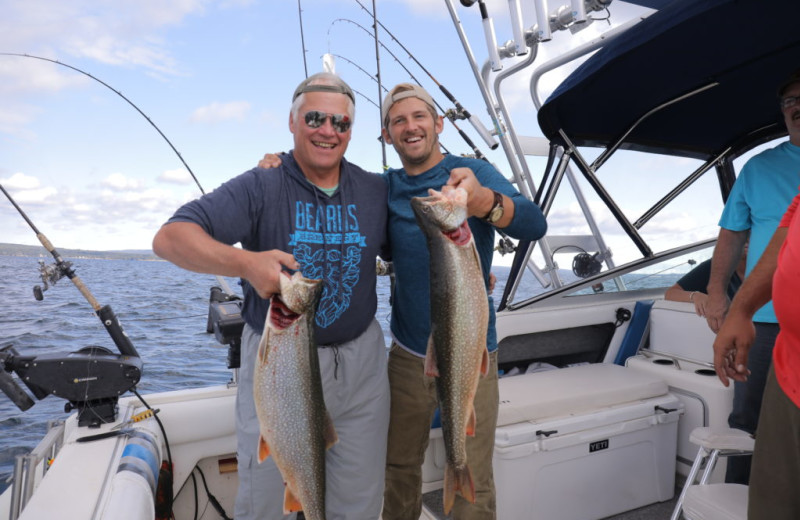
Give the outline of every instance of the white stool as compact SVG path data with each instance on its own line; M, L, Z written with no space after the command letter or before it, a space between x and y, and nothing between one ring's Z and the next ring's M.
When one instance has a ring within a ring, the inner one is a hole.
M748 487L740 484L707 484L719 456L721 457L752 454L755 439L749 434L741 430L733 429L716 430L706 427L694 428L689 440L700 447L670 520L679 520L682 511L686 520L746 520ZM699 482L695 481L705 460L705 468Z

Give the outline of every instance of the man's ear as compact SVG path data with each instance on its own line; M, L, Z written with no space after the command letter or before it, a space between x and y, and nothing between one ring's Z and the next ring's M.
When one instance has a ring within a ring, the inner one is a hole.
M388 132L385 128L381 128L381 134L385 143L390 145L393 144L390 136Z
M294 122L293 114L290 110L289 119L289 126L290 132L294 134L295 133Z
M438 135L439 134L443 131L444 122L443 124L443 116L440 115L436 117L435 126L435 131Z

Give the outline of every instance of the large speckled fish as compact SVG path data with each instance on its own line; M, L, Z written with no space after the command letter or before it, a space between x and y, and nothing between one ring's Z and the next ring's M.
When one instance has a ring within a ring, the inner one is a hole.
M261 434L258 449L258 463L272 455L285 483L284 514L302 510L307 520L325 519L325 450L339 440L324 404L317 351L314 335L314 319L322 288L320 280L306 279L297 271L292 277L281 276L281 293L272 297L254 369L254 396Z
M430 284L431 330L425 363L426 374L437 377L436 382L446 455L446 465L444 479L444 512L449 513L457 492L470 502L475 502L475 490L466 455L466 435L474 435L476 420L473 404L480 376L486 374L488 369L488 355L486 344L489 312L487 294L479 256L467 220L467 194L465 190L445 187L441 192L429 190L430 196L412 198L411 203L416 219L426 237L430 256Z

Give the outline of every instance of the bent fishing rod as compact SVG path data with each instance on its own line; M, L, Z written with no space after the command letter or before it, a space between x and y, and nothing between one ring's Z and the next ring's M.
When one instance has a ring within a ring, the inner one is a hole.
M181 154L168 138L149 116L128 98L119 91L107 83L93 75L79 68L57 60L29 54L17 53L0 52L0 56L10 56L37 59L65 67L84 75L104 86L116 94L137 111L159 134L170 147L177 156L192 178L202 194L206 193L198 179ZM233 294L231 288L223 278L215 275L216 279L227 294ZM32 225L30 221L26 218L27 222ZM11 202L17 207L13 201Z
M70 69L80 73L101 84L116 94L124 100L149 122L151 126L155 129L173 150L194 180L201 192L205 193L197 178L180 153L173 144L155 123L135 104L128 98L119 91L100 79L87 72L76 67L57 60L29 54L0 52L1 56L12 56L36 59L56 64Z

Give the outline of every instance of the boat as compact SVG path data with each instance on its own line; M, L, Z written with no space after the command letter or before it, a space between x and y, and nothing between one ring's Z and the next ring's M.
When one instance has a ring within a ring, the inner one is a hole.
M495 446L498 518L575 519L624 518L624 513L674 499L698 450L689 437L697 425L724 429L733 394L714 377L710 348L713 337L687 305L662 301L665 287L677 278L662 275L710 256L716 238L716 215L706 215L705 236L665 247L650 235L647 227L663 218L675 202L701 188L703 197L719 210L736 178L736 165L753 150L787 135L778 116L775 88L800 62L800 33L792 26L800 13L796 0L689 0L633 2L653 10L545 63L537 63L537 50L558 30L579 30L592 13L614 8L609 0L576 1L564 6L542 0L533 3L548 22L523 30L519 0L508 1L515 40L499 47L483 2L467 14L483 17L490 55L482 65L475 59L452 0L445 0L493 123L486 141L499 141L509 161L516 186L549 213L566 198L582 219L575 232L552 232L536 244L500 242L501 248L514 251L514 261L498 307L497 325L502 377L500 415ZM97 519L190 518L230 518L237 486L234 419L235 377L226 385L129 396L142 368L123 334L110 330L120 353L94 350L70 354L73 359L101 358L102 372L91 376L112 381L110 389L87 381L91 394L70 397L78 412L53 425L33 452L18 459L11 486L0 496L0 519ZM535 108L544 138L518 135L503 87L509 77L530 77L529 103ZM208 331L233 349L229 360L234 368L239 319L237 299L219 290L210 298ZM443 457L440 431L434 425L423 471L424 491L429 497L441 487ZM34 361L15 351L3 350L4 386L27 406L23 365ZM544 76L566 66L574 69L545 100L539 85ZM666 181L648 176L653 160L690 168ZM621 195L603 184L611 167L626 167ZM645 193L655 201L630 208L621 202L631 193ZM54 392L43 382L35 384L39 398ZM428 499L422 518L440 517ZM94 418L98 402L104 407L101 421ZM539 286L526 295L526 278ZM544 172L536 176L531 165L543 163ZM721 465L712 478L721 479Z

